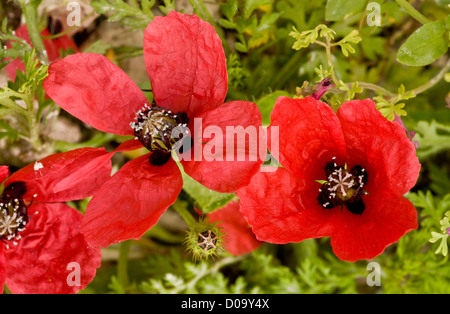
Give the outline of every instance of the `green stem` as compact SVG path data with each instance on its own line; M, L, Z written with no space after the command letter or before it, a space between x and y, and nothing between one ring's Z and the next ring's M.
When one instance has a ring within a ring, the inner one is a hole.
M404 0L395 0L397 4L405 10L409 15L422 24L426 24L432 21L423 15L412 6L408 1Z
M447 59L447 62L444 67L440 70L438 74L429 80L424 84L411 90L404 92L408 93L412 92L415 95L422 93L429 89L438 83L450 69L450 59ZM358 81L358 85L363 88L377 92L385 96L390 97L394 97L398 94L393 93L386 89L382 87L375 84L363 82ZM345 84L350 87L356 82L350 82Z
M442 68L440 72L426 83L412 90L412 91L414 94L415 95L419 94L427 90L439 82L450 69L450 59L448 59L446 65Z
M244 259L246 255L240 255L242 256L237 256L227 257L215 263L214 267L210 268L207 268L200 272L191 280L185 284L180 286L175 289L172 293L179 293L186 290L187 291L191 291L195 286L199 280L210 274L214 274L218 272L220 269L224 267L238 262Z
M124 241L120 243L119 253L119 257L117 267L117 275L118 279L121 284L121 286L125 288L129 286L128 267L128 257L130 249L131 243L131 241Z
M32 0L30 1L21 1L20 3L26 23L30 39L34 47L38 53L40 59L43 64L48 64L48 57L39 29L37 19L37 2Z
M31 144L36 152L41 152L42 144L39 136L40 132L40 126L34 111L34 94L32 91L28 91L23 99L25 101L27 109L25 115L29 123L29 140Z
M397 95L384 88L375 84L363 82L358 81L358 85L363 88L377 92L385 96L391 97L395 97L393 96ZM345 84L348 85L346 86L350 87L356 82L350 82Z
M304 56L302 53L295 52L291 59L286 63L284 65L278 73L273 80L272 88L276 90L277 89L281 87L285 81L289 79L291 71L295 71L295 67ZM257 94L255 95L259 95L261 91L261 89L259 89Z
M332 60L331 49L331 45L330 40L328 34L326 37L326 45L325 45L327 61L329 66L331 70L331 77L335 85L339 87L340 83L335 74L333 65Z
M177 200L172 206L180 215L185 221L186 222L188 226L193 226L196 222L196 221L189 211L188 211L186 207Z
M46 36L42 36L42 39L47 40L51 39L55 39L63 36L80 27L81 26L74 25L61 32L53 35ZM82 26L84 22L90 18L95 14L95 11L92 12L84 17L81 21L80 23Z

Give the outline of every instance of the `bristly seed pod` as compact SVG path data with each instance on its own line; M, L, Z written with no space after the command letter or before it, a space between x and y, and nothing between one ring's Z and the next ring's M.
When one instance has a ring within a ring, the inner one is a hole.
M208 218L200 217L199 221L190 227L184 242L186 249L192 254L195 261L205 259L217 257L224 252L224 239L225 235L222 228L217 226L217 222L212 223Z

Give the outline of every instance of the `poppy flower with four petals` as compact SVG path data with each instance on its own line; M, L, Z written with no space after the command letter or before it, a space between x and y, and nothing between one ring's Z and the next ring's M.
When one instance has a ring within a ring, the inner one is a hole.
M384 118L370 99L349 101L342 104L336 113L326 104L311 97L300 99L279 97L274 107L268 133L277 131L279 135L279 161L282 166L273 172L261 172L253 176L249 185L239 190L237 194L240 199L241 211L259 240L281 244L301 241L308 238L331 237L331 244L334 252L341 260L352 261L372 258L382 253L387 246L395 242L407 232L417 228L417 213L411 202L402 196L415 185L419 175L420 167L413 144L407 137L401 125Z
M201 135L208 126L218 127L227 137L226 128L232 126L261 127L261 115L256 104L246 101L233 101L224 103L227 92L227 78L226 61L221 41L216 33L214 27L196 16L171 12L165 17L156 17L145 30L144 43L145 66L151 82L155 103L150 104L142 91L122 70L102 55L87 53L79 53L54 62L49 69L49 75L43 83L45 91L59 106L84 122L101 131L121 135L132 135L137 138L124 143L122 149L129 150L145 147L151 152L128 162L96 193L88 205L82 230L91 245L104 247L123 240L139 238L157 222L159 218L176 199L182 188L183 182L180 170L170 154L182 140L189 142L187 154L191 154L217 140L214 136L196 137L195 133L174 135L173 130L180 128L194 130L200 127ZM261 159L236 162L225 160L185 159L181 163L186 173L207 187L220 192L234 192L249 182L252 175L257 172L262 163ZM248 139L243 147L223 145L223 154L240 148L247 149ZM195 120L201 120L201 125L194 126Z

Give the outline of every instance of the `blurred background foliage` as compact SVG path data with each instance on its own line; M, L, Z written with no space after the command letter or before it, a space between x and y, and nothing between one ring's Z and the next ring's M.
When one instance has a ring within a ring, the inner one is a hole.
M8 164L17 169L45 155L84 146L115 148L124 138L95 131L58 109L43 93L42 84L47 66L38 45L27 43L15 36L14 30L25 22L40 30L54 25L56 19L62 25L55 36L63 34L73 37L80 50L104 54L120 66L146 91L152 87L142 70L142 32L154 16L167 14L171 10L196 14L213 25L222 40L227 59L229 82L228 100L251 100L259 106L265 126L270 123L270 113L278 96L300 97L327 76L331 76L336 86L324 97L334 108L347 99L373 98L387 117L401 116L408 130L416 132L414 139L419 143L417 153L422 165L421 175L415 188L406 195L419 211L419 228L407 234L374 260L381 266L381 286L368 286L366 279L370 272L367 261L352 263L340 261L332 253L329 239L313 239L294 244L276 245L266 243L256 251L244 256L225 255L215 260L194 262L181 245L186 227L183 220L172 209L163 215L160 222L138 241L127 241L104 250L102 267L84 293L450 293L450 265L447 252L446 214L450 209L450 70L448 53L450 21L450 0L403 1L325 0L252 0L208 1L102 0L82 1L82 26L70 27L64 25L68 13L65 1L27 1L28 9L23 11L26 1L0 0L2 22L0 57L4 58L0 68L5 67L9 59L20 57L27 67L13 82L6 79L0 91L0 163ZM235 196L211 191L185 176L185 186L175 206L182 206L191 211L194 206L204 212L210 212L228 203ZM367 22L371 12L366 8L370 1L380 4L380 26L370 26ZM408 50L420 55L423 41L430 54L416 57L422 60L429 58L424 65L408 65ZM428 22L440 30L421 38L414 32ZM139 152L117 155L113 164L117 170L127 159L136 157ZM83 212L89 200L84 200L70 204ZM56 137L53 128L64 132L69 138ZM11 40L15 42L7 50L6 43ZM436 33L440 34L438 39L428 40ZM317 39L309 37L317 29ZM337 44L327 46L327 39ZM75 51L62 51L62 56Z

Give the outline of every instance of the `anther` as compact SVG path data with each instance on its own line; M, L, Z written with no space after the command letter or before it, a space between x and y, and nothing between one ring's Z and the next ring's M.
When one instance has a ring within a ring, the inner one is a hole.
M361 188L367 183L368 177L367 172L359 165L354 167L348 171L346 165L340 166L334 162L326 163L325 171L327 176L327 180L319 189L318 201L324 208L329 209L333 208L333 207L346 205L351 212L357 214L361 214L364 210L364 204L362 201L362 197L368 193ZM333 161L337 158L333 157Z

